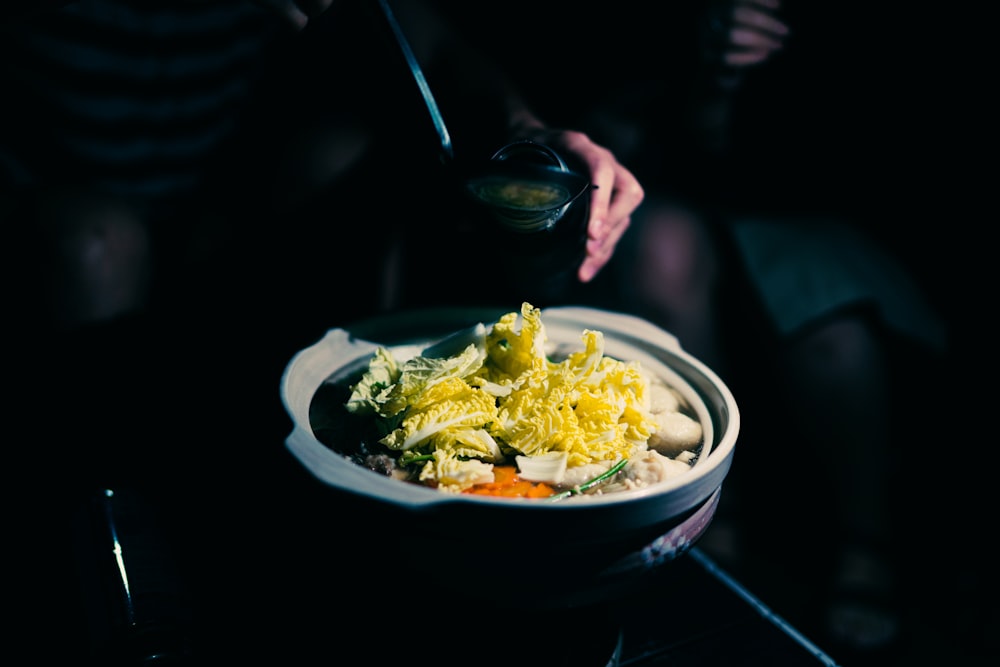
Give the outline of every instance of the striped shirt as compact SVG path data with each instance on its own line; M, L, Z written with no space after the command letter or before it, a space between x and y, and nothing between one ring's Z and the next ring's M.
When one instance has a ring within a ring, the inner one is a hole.
M213 2L183 2L160 0L79 0L61 9L0 26L0 82L5 100L0 111L0 188L15 189L50 183L93 186L115 195L155 201L186 194L197 187L217 150L235 134L266 45L278 34L278 20L251 2L224 0Z

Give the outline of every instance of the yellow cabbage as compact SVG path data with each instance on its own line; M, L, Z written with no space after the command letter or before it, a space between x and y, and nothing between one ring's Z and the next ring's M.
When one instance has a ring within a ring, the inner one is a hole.
M540 310L525 302L520 311L506 314L458 354L447 358L415 357L396 369L380 347L366 376L353 390L349 405L371 407L389 426L381 443L394 450L405 451L407 460L425 461L419 479L436 482L441 491L458 492L492 478L492 464L516 456L518 461L539 457L566 462L568 468L598 463L609 466L642 451L658 426L651 412L648 385L638 364L605 357L603 333L586 329L580 336L584 347L558 362L546 357L546 336Z

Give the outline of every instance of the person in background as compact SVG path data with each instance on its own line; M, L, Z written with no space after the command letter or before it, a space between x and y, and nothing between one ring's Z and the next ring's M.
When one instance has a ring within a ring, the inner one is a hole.
M0 214L22 261L8 265L8 316L25 423L38 426L35 441L15 453L39 501L25 514L27 535L38 536L29 567L57 592L28 590L24 618L47 618L44 600L73 597L78 510L94 490L106 487L130 492L152 507L179 552L199 543L181 569L214 589L227 606L249 593L225 556L261 563L274 545L260 542L261 525L281 513L285 430L275 384L292 354L331 327L405 306L397 289L414 277L392 273L409 234L420 235L429 222L444 239L456 207L427 115L398 47L390 38L378 3L358 0L174 2L80 0L6 5L0 14L0 69L5 101L0 112ZM452 126L457 160L473 160L510 141L528 139L548 144L583 167L592 184L585 256L573 270L581 283L591 281L606 265L643 196L643 188L625 164L582 132L548 125L525 104L496 63L481 57L430 3L390 3ZM480 236L449 238L454 247L476 247ZM421 258L404 266L415 271L435 258ZM227 621L206 607L207 622ZM448 285L439 285L441 302L449 299ZM69 623L66 630L84 632L84 623ZM259 493L264 478L272 493Z
M812 140L811 127L785 138L777 126L745 116L761 98L764 113L786 117L780 106L797 95L769 86L767 68L774 64L776 85L797 85L787 70L810 55L802 43L817 34L807 22L812 13L789 11L781 0L733 0L709 3L698 32L703 60L691 85L679 127L659 130L689 132L695 141L681 153L671 138L651 159L662 163L648 169L637 160L650 146L637 141L635 152L605 136L608 144L634 163L648 193L623 256L619 286L629 308L674 332L683 346L731 381L745 414L743 470L734 475L736 527L744 526L745 554L769 552L757 565L764 581L786 581L782 598L790 616L836 658L858 664L901 656L907 631L903 592L906 539L898 521L908 487L896 462L908 449L911 413L906 407L913 365L924 364L929 376L940 378L948 347L946 326L899 255L882 244L879 204L847 193L836 203L820 170L810 173L809 160L829 160L829 144ZM788 506L788 524L803 527L792 539L774 539L754 517L774 515L774 508ZM795 121L840 136L858 120L845 114L830 121L846 127L830 130L816 107ZM787 147L798 141L816 151L805 159ZM849 180L852 191L866 189L861 168ZM821 77L827 70L802 65L803 77ZM662 119L646 115L641 127L663 127ZM837 79L825 79L832 92ZM642 110L655 114L655 103Z
M606 74L596 63L580 68L580 52L559 47L536 60L563 63L558 93L546 113L583 128L632 166L647 195L633 216L632 229L601 278L577 293L578 300L641 315L676 335L681 345L731 384L743 416L738 459L728 480L718 523L705 540L754 590L835 658L855 665L900 656L909 634L905 585L920 572L904 567L911 552L901 518L908 515L911 466L944 435L909 410L923 388L947 375L948 329L888 233L904 209L894 210L882 178L896 121L877 103L886 93L865 74L879 69L880 40L891 34L874 11L861 20L832 7L796 5L778 0L711 0L673 8L669 20L641 21L603 17L589 28L591 35L626 34L627 39L601 42L618 85L595 98L585 82ZM547 69L536 90L551 83L553 71ZM569 13L555 8L555 26Z
M14 103L6 106L0 156L3 206L40 250L38 283L46 285L40 300L28 293L23 304L63 329L113 319L135 311L184 280L186 271L206 268L229 252L230 233L250 234L252 219L296 215L298 208L374 159L368 155L384 149L386 170L413 166L406 153L423 128L399 114L411 91L401 88L382 94L383 81L416 86L378 68L383 63L403 73L403 61L388 43L365 44L332 14L368 21L355 31L370 39L378 3L307 1L133 3L109 0L42 3L29 9L9 9L4 20L5 84ZM489 136L544 141L585 165L593 183L587 255L579 267L579 280L590 281L608 260L642 194L636 179L612 154L580 132L545 127L489 63L452 55L468 47L427 11L412 13L413 2L396 9L426 71L442 71L480 104L484 119L498 123ZM364 69L336 59L354 56L371 65ZM348 41L354 51L325 41ZM378 106L395 104L395 117Z
M429 263L417 257L402 276L398 264L409 235L447 238L462 231L448 219L459 211L414 82L375 2L358 0L178 2L79 0L3 10L3 81L7 99L0 124L0 206L15 247L24 249L27 267L8 283L14 332L25 345L50 346L71 361L75 372L114 387L132 386L146 369L134 352L154 345L169 374L177 366L166 359L227 330L233 321L253 323L256 331L279 330L269 344L279 363L334 324L406 306L399 291ZM585 256L574 269L579 282L591 281L609 259L643 196L641 185L617 157L581 132L548 126L528 108L497 64L479 56L429 3L406 2L392 8L446 111L466 133L454 133L456 160L472 160L506 142L527 139L546 143L582 165L592 182ZM80 425L103 419L103 411L81 407ZM472 246L480 239L458 237L455 244ZM413 216L432 225L413 226ZM446 302L449 288L437 287Z

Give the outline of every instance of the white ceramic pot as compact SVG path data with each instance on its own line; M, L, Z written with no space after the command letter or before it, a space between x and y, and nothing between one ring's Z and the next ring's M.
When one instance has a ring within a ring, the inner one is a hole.
M580 307L555 307L541 311L551 355L580 348L584 328L603 332L606 355L637 362L680 392L694 410L703 427L704 445L689 472L642 489L547 503L536 500L447 493L385 477L356 464L321 440L313 422L318 414L330 415L331 387L363 371L374 348L382 344L405 355L480 321L488 326L504 312L490 309L429 309L369 320L345 329L331 329L321 340L297 353L287 365L281 381L281 398L294 426L285 443L291 453L319 483L330 490L333 521L362 533L376 525L380 530L367 532L365 561L379 553L387 563L403 563L417 571L447 563L476 571L511 571L522 589L535 592L537 605L568 605L613 594L641 573L684 554L709 526L733 457L741 420L733 395L714 372L680 348L675 337L644 320L616 312Z

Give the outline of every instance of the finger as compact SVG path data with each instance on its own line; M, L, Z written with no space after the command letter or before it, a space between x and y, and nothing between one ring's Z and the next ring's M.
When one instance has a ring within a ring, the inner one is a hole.
M294 0L301 10L304 13L311 18L315 18L327 10L331 5L334 0Z
M638 181L627 169L615 162L611 170L614 176L610 198L605 191L603 196L608 202L603 211L596 214L593 210L588 226L587 255L578 272L578 276L583 283L590 281L609 260L618 242L622 237L630 223L630 216L644 198L644 192ZM591 204L596 207L600 207L601 203Z
M781 9L781 4L782 0L737 0L732 4L737 7L741 6L754 5L772 10Z
M788 34L789 30L788 26L779 19L768 13L745 7L737 7L733 9L732 18L734 24L735 24L757 29L766 33L772 34L776 36L784 36Z
M587 246L587 254L578 271L578 278L585 283L591 281L607 264L613 255L618 243L630 225L630 218L625 218L612 227L609 234L599 239L588 239Z
M734 3L734 7L753 5L771 10L776 10L780 9L783 0L738 0Z
M632 213L642 202L645 194L641 185L634 175L622 165L616 163L614 188L611 197L610 205L607 214L607 221L625 221L626 225Z
M600 238L606 234L605 228L614 187L613 176L605 176L592 170L592 186L590 191L589 214L587 229L588 238Z
M746 50L742 51L728 51L724 54L723 59L728 66L735 67L742 67L756 65L765 61L770 57L773 51L769 50Z
M591 184L589 196L589 215L587 229L588 238L600 237L605 233L603 229L607 219L615 187L615 168L616 160L609 150L592 143L585 135L574 135L573 142L566 144L573 146L572 151L583 160L589 173Z
M779 39L753 29L739 27L735 27L730 30L729 37L731 45L753 48L754 49L777 50L783 48L783 41Z
M269 8L280 16L295 29L300 30L304 28L309 21L309 17L298 5L294 0L259 0L260 4L264 5Z

